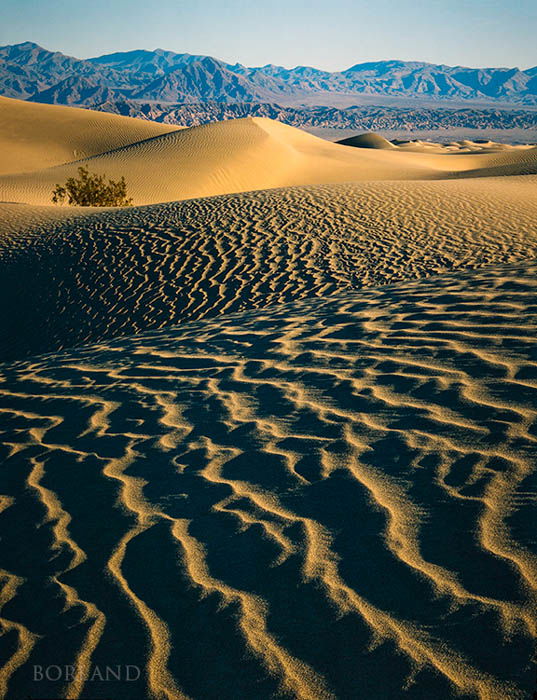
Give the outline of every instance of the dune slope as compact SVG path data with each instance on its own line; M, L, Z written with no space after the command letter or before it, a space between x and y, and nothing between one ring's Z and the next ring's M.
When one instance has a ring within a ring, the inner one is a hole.
M478 178L465 181L377 183L290 188L122 210L94 211L91 216L80 217L81 209L74 210L68 222L47 223L43 213L52 210L5 204L4 210L12 211L11 229L0 238L0 293L5 302L0 309L0 358L9 359L109 337L250 308L259 308L308 296L324 297L337 291L367 287L461 269L537 257L537 204L535 175L505 178ZM21 225L24 218L42 225ZM70 209L51 209L64 213Z
M0 174L28 172L85 158L131 144L138 141L177 130L177 127L137 119L76 108L33 103L0 96Z
M0 367L1 452L4 463L0 546L6 592L1 624L8 633L6 679L9 696L108 697L111 685L99 682L31 683L34 664L71 664L85 671L93 664L134 664L142 670L138 681L114 685L123 698L402 698L526 699L533 691L536 626L537 559L535 542L537 438L536 265L464 272L227 316Z
M0 176L0 201L21 202L38 205L50 204L53 187L76 174L81 163L92 171L114 179L125 176L129 195L137 205L165 202L286 186L380 180L423 180L537 173L537 147L496 153L460 154L414 153L401 150L359 149L328 142L299 130L269 119L258 117L232 120L179 130L151 138L77 162L20 174Z

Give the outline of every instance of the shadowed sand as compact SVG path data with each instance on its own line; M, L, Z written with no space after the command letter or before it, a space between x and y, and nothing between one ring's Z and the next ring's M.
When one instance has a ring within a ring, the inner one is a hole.
M269 120L251 119L136 136L132 120L105 122L82 110L42 112L49 126L38 135L29 117L20 121L19 141L33 134L23 157L37 171L0 176L0 462L0 697L256 700L528 699L534 689L537 628L537 392L537 149L465 143L444 147L418 143L367 149L331 144ZM75 172L78 163L61 163L79 146L91 170L125 178L138 206L122 209L45 207L52 184ZM138 666L136 681L84 681L93 668ZM32 681L35 666L75 666L78 675L62 682ZM55 165L39 159L49 142Z
M0 241L0 294L5 301L0 311L0 358L8 359L179 322L276 304L312 295L322 297L344 289L357 289L464 268L511 262L537 257L537 176L513 176L456 181L371 183L290 188L120 210L93 210L90 216L79 218L83 209L25 207L21 205L0 205L0 215L12 223ZM54 224L46 217L52 210L76 218Z
M4 501L0 550L10 593L3 611L11 658L6 668L13 697L46 692L74 698L83 688L31 683L29 664L134 663L143 669L142 678L124 690L130 697L185 698L289 697L304 698L408 697L527 698L535 680L531 662L536 631L535 462L537 456L536 266L473 271L238 314L0 367L3 459L10 497ZM95 681L83 690L99 697L108 687Z
M375 133L365 133L346 138L338 141L339 144L361 148L388 149L395 149L396 146L383 137Z

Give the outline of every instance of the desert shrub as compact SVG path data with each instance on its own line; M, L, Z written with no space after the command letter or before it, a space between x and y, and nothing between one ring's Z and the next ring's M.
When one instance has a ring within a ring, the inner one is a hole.
M68 205L79 206L119 207L132 205L132 199L127 199L126 184L123 176L118 182L110 180L106 184L104 176L91 173L84 167L78 167L78 178L69 177L64 185L57 184L53 192L52 199L53 204L62 204L67 200Z

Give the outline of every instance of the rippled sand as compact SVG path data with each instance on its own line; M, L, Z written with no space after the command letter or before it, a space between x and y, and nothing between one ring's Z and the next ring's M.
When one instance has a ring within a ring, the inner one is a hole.
M228 126L216 128L216 141L196 140L198 150L182 151L177 133L152 140L148 170L211 147L223 177L191 184L210 196L118 210L69 209L23 204L23 192L40 193L43 173L20 175L20 202L0 204L0 457L3 478L0 483L0 697L168 699L440 699L525 700L534 692L537 627L537 178L533 150L437 154L332 146L346 154L328 172L361 164L355 181L312 184L276 180L301 178L312 155L299 135L285 143L291 167L270 172L279 188L238 194L237 161L213 147ZM280 153L273 133L255 122L235 125L235 154ZM107 666L140 668L137 681L85 682L83 678ZM34 667L75 666L78 675L60 682L33 681ZM159 177L139 178L140 200L164 201L171 179L158 195ZM373 163L375 176L367 180L363 163ZM392 177L400 158L407 169ZM334 151L315 156L327 164Z
M536 266L463 273L233 315L3 366L0 373L4 474L10 489L1 515L3 576L13 598L5 609L4 625L11 633L12 692L35 693L26 670L27 663L87 664L108 659L141 665L145 673L129 697L159 697L402 697L434 697L527 698L535 678L531 663L536 629L535 462L537 455ZM69 686L65 697L76 697L81 688Z
M459 269L537 258L537 176L515 176L438 182L366 183L290 188L93 213L83 218L80 209L0 205L0 216L11 221L11 230L0 239L0 295L6 302L0 309L0 326L5 332L0 342L0 359L9 359L180 322L281 303L313 295L323 298L336 292L374 286ZM73 218L53 224L45 216L51 210Z

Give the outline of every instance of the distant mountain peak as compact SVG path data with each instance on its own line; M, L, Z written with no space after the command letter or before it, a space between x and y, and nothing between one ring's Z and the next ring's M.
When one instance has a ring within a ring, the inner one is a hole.
M27 41L23 42L11 45L10 46L14 48L38 48L43 50L47 50L43 48L43 47L36 43L31 41ZM7 47L3 47L1 48L5 48Z

